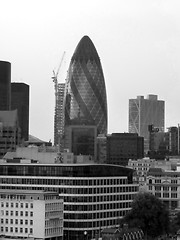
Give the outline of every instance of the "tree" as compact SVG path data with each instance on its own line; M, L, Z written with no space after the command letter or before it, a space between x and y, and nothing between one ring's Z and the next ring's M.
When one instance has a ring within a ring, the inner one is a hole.
M149 193L138 193L132 204L132 208L130 212L126 215L123 221L127 222L130 227L140 227L143 231L146 237L150 237L154 238L160 235L168 233L169 221L169 212L164 204L161 200L157 198L153 195Z

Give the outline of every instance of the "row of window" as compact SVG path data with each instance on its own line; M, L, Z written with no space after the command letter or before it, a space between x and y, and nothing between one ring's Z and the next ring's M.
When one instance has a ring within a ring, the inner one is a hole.
M46 203L45 205L45 209L46 211L51 210L56 210L63 209L63 203L62 202L60 203Z
M120 211L122 209L126 209L126 208L130 209L131 205L131 202L130 202L124 201L126 202L118 202L109 204L105 204L89 205L83 205L75 204L65 205L64 208L65 211L76 211L76 214L78 214L78 212L82 212L99 211L104 211L105 208L107 210L105 211L111 210L115 210Z
M4 232L8 233L6 232L17 233L26 233L33 234L33 228L30 228L28 233L28 228L24 228L12 227L5 227L1 226L1 233L6 233Z
M10 211L6 210L5 212L5 210L1 210L0 214L1 212L1 216L7 215L5 216L24 216L29 217L27 216L33 217L33 212L24 211L26 212L20 211Z
M63 228L59 227L57 228L53 228L45 229L45 236L57 234L63 234Z
M29 220L25 219L26 220L20 219L5 219L1 218L1 224L14 224L18 225L16 224L24 225L22 224L29 225L27 224L33 225L33 220Z
M94 203L109 202L122 201L133 200L134 198L134 194L112 194L114 195L109 195L93 196L64 196L64 202L66 203L70 203L70 202L74 203L78 202L79 203Z
M17 203L12 202L11 203L9 202L8 202L4 203L6 202L1 202L1 208L5 207L8 208L8 207L15 208L13 207L20 208L18 207L24 208L22 207L29 208L33 208L33 203L22 203L16 202Z
M171 186L172 187L166 186L155 186L155 190L157 191L161 191L161 190L165 191L169 191L173 192L173 191L177 192L177 187Z
M173 193L169 194L168 192L164 192L162 195L160 192L156 192L155 195L156 197L160 198L164 197L162 198L177 198L177 193Z
M121 179L117 178L113 179L99 179L89 180L85 179L81 180L67 179L41 179L21 178L6 178L2 177L4 178L0 178L0 183L17 184L30 184L37 185L35 184L46 185L61 185L80 186L97 186L110 185L108 186L115 185L122 185L127 184L127 179Z

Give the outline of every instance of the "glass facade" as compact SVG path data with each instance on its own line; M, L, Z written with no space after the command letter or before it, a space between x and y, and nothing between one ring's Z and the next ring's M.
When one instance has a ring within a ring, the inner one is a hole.
M79 43L75 51L70 63L66 85L65 94L65 100L64 104L65 108L65 125L96 125L98 134L101 133L107 133L107 104L105 83L101 63L98 54L92 42L88 36L84 36Z
M41 164L17 164L1 164L0 173L0 188L5 189L43 190L50 191L56 191L64 200L64 240L77 240L84 239L84 231L87 231L88 235L87 239L93 239L97 233L100 234L101 230L107 227L113 227L118 226L118 219L126 215L131 208L131 204L138 191L138 185L132 182L133 174L133 170L121 166L89 164L59 165L53 165L47 164L42 166Z

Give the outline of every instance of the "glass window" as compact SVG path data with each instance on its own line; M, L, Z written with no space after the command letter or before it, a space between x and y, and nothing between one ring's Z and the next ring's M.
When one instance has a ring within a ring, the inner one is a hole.
M30 212L30 216L32 217L33 216L33 212Z
M25 216L28 216L28 211L26 211L25 214Z
M26 202L25 207L28 208L28 203L27 204Z
M21 211L20 214L20 216L23 216L23 211Z
M27 225L28 224L28 220L25 220L25 224Z

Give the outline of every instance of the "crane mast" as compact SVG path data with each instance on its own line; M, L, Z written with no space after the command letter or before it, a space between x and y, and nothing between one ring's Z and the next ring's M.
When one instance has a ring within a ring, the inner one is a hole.
M65 52L63 52L59 66L56 72L54 71L56 70L53 70L53 74L52 79L54 84L55 98L55 121L58 139L58 153L60 157L60 124L61 123L57 122L57 117L59 113L57 112L59 111L58 106L58 99L59 101L58 92L58 75L62 65L65 54ZM56 157L60 159L58 156Z

